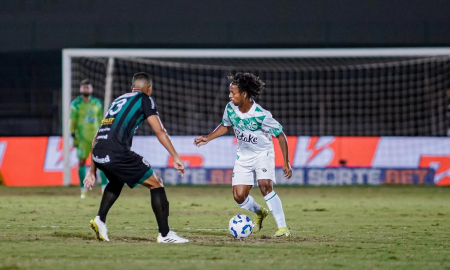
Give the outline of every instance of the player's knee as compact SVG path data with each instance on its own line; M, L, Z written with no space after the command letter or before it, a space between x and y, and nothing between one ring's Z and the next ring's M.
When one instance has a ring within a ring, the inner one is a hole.
M261 193L264 197L265 196L269 194L269 193L273 191L272 185L268 184L266 184L260 185L262 184L259 185Z
M246 197L244 194L242 194L234 193L234 198L236 202L236 203L241 204L245 201Z

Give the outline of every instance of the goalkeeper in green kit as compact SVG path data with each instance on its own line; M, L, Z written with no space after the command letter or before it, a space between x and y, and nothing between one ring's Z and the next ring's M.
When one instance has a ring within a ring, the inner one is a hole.
M80 86L80 95L71 102L70 123L70 127L73 140L73 146L77 148L77 156L79 159L79 164L78 173L80 182L81 194L81 198L84 199L87 194L87 190L84 186L83 182L86 172L85 164L90 152L92 151L92 142L95 136L103 118L103 107L101 102L99 99L92 97L93 87L88 79L81 81ZM102 171L100 171L102 190L103 191L108 183L108 180Z

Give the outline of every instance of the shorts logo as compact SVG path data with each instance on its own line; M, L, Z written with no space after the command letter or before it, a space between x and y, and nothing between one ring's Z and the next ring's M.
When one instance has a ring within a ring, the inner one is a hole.
M100 136L97 136L97 139L107 139L108 137L108 135L104 135Z
M263 173L264 172L266 172L268 171L264 168L262 168Z
M105 155L107 156L104 158L99 158L98 156L92 155L92 159L97 163L103 164L106 163L110 162L110 158L109 155Z
M102 125L111 125L113 122L115 118L107 118L103 120L102 121Z
M236 160L239 160L240 156L238 154Z
M142 158L142 162L148 167L150 167L150 165L148 161L144 158Z

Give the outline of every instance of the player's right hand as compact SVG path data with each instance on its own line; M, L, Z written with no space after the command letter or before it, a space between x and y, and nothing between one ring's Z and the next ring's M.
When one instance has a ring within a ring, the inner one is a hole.
M174 160L173 165L176 170L180 173L182 177L184 177L185 167L184 163L180 160L182 159L177 158L175 159Z
M208 136L199 136L194 139L194 146L195 144L198 148L199 147L208 143L209 141L207 137Z
M91 191L96 181L96 178L95 173L93 173L90 169L87 173L83 182L84 186Z

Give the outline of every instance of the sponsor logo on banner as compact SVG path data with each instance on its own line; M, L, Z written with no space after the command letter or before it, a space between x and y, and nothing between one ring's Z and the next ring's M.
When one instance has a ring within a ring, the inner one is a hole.
M434 180L435 184L440 185L450 185L450 156L421 156L419 167L426 168L433 168L435 171L435 176Z
M425 184L450 185L450 138L438 137L340 137L326 136L322 137L288 136L289 156L294 169L292 179L286 180L282 174L283 158L277 139L273 137L277 184L319 185L326 184L334 185L359 184ZM218 138L199 148L192 144L195 136L176 136L170 139L187 168L186 177L182 179L173 167L173 160L155 136L134 136L132 150L144 157L154 168L160 168L163 178L175 183L204 184L231 183L233 167L237 158L237 139L233 136L225 136ZM0 137L0 169L6 185L15 186L31 186L62 185L63 159L63 147L62 137ZM76 149L72 148L70 152L70 165L73 185L78 182ZM17 167L24 159L23 153L27 153L27 167Z
M332 145L335 141L335 137L326 136L322 137L300 137L297 143L297 147L294 159L295 166L302 167L325 167L329 165L333 160L335 154Z
M44 171L63 171L63 161L64 157L63 146L63 142L62 137L49 137L48 139L44 163ZM72 167L77 166L78 162L78 158L76 156L76 148L71 147L70 152L70 166Z
M434 169L418 169L414 170L408 169L385 169L363 168L294 168L291 179L285 179L283 169L275 169L276 184L287 185L378 185L385 184L434 185ZM230 185L233 177L233 169L214 169L192 168L186 169L184 179L174 168L158 168L153 170L158 174L163 176L165 183L174 185L181 184L198 184L202 185L213 184L225 184Z

